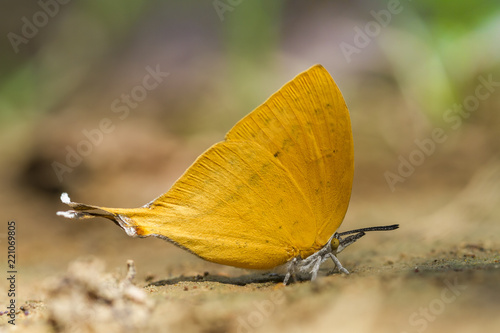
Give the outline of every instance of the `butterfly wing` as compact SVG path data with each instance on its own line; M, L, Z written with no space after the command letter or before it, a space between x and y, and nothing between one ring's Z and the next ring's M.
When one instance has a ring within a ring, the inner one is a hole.
M129 235L155 236L167 239L209 261L238 267L263 269L275 267L299 255L306 257L320 248L340 225L346 211L350 194L353 171L352 137L348 113L343 99L334 82L323 67L315 66L289 82L262 105L240 121L226 136L226 140L213 146L198 158L169 191L144 207L135 209L112 209L67 202L76 211L63 213L67 217L91 217L99 215L109 218L126 230ZM88 212L100 208L104 213Z

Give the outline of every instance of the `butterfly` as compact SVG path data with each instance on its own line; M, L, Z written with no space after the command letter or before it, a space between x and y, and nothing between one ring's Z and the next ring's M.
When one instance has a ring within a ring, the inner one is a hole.
M287 264L287 272L284 279L285 284L298 272L312 273L311 280L316 279L321 264L331 258L340 272L349 273L337 259L337 254L369 231L397 229L398 225L366 228L337 233L349 206L354 170L353 140L349 112L341 92L328 72L320 65L316 65L293 78L261 105L238 122L225 136L225 140L212 146L194 162L166 193L142 207L130 209L109 208L72 202L66 192L61 195L61 201L73 209L56 213L67 218L85 218L102 217L112 220L129 235L141 237L155 236L166 240L208 261L247 269L268 269Z

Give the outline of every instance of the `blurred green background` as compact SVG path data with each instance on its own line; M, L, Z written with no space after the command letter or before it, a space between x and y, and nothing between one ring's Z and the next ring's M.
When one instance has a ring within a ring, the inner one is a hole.
M142 205L166 191L199 154L218 140L240 119L297 74L320 62L332 75L342 91L351 113L355 145L356 172L352 201L343 228L399 222L415 242L403 241L402 248L415 250L418 242L438 240L446 242L476 239L498 241L500 165L498 158L500 123L500 6L498 1L266 1L262 0L178 1L127 0L117 1L53 1L1 3L0 7L0 129L1 221L16 220L19 227L20 251L28 282L53 273L83 253L100 255L117 264L132 256L139 262L147 253L176 253L166 261L178 264L193 257L159 240L138 241L130 239L113 225L99 220L80 223L56 217L54 212L65 208L58 199L65 190L76 201L109 206L130 207ZM428 142L437 128L447 139L434 143L428 154L414 142ZM164 272L153 258L145 265L150 271ZM152 90L151 70L163 72ZM94 133L95 144L82 144L89 140L85 133ZM414 166L404 170L401 161L408 161ZM69 152L80 150L80 158ZM453 108L464 104L461 112Z

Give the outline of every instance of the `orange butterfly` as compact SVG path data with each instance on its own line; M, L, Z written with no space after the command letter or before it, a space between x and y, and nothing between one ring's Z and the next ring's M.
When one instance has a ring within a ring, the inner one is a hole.
M268 269L288 263L288 269L284 283L297 271L311 273L314 280L322 263L330 257L340 271L349 274L335 255L369 231L397 229L398 225L359 229L341 233L336 232L343 220L349 204L354 170L353 142L349 113L342 94L329 74L320 64L300 74L274 94L264 103L237 123L227 134L224 141L217 143L200 156L172 187L168 192L143 207L132 209L108 208L72 202L65 192L60 199L74 210L57 213L68 218L104 217L110 219L126 231L128 235L141 237L154 236L165 239L211 262L250 269Z

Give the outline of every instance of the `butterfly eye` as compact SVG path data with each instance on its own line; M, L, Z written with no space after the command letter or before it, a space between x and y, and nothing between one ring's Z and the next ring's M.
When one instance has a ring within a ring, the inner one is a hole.
M331 247L332 251L336 251L340 244L340 243L339 239L335 238L333 238L331 242Z

